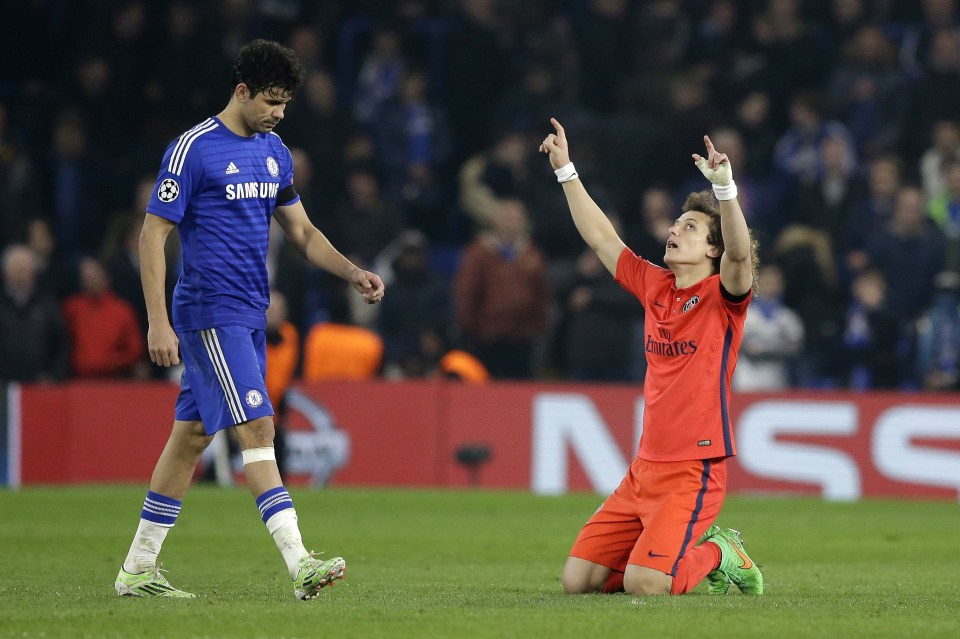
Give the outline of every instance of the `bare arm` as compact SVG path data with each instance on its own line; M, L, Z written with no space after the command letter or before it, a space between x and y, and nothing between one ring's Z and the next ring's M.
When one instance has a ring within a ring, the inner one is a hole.
M595 251L606 268L612 275L616 274L617 263L625 245L616 232L613 225L596 203L591 199L580 179L573 179L562 184L572 218L579 232L587 244ZM556 131L545 138L539 150L549 155L551 166L556 170L566 165L570 162L568 145L564 130L556 119L551 118L551 123Z
M721 218L721 232L725 249L720 261L720 271L721 283L728 292L734 295L742 295L751 290L753 283L752 242L746 221L736 197L718 201ZM692 156L698 167L713 184L722 188L732 183L732 168L726 154L716 151L709 137L704 135L707 155L705 158L697 154Z
M376 274L361 269L340 253L319 230L311 223L301 202L298 201L288 206L280 206L275 209L274 216L282 227L289 241L310 263L331 273L351 283L367 303L373 304L382 300L384 293L384 284Z
M166 301L166 270L165 245L167 238L174 227L174 223L158 216L147 213L139 240L139 251L141 278L148 318L147 343L151 361L157 365L168 367L179 363L178 339L170 323Z

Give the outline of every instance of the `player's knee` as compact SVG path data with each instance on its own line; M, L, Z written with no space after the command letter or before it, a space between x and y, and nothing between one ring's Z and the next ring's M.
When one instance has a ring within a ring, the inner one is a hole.
M562 575L562 583L565 594L578 594L599 592L603 589L604 580L600 580L598 576L594 576L590 571L581 569L579 566L572 566L569 564L564 567Z
M204 451L214 438L207 435L201 422L179 422L175 424L174 432L171 436L171 441L182 454L195 461L198 460Z
M251 448L272 447L275 436L275 430L273 418L268 416L252 420L239 425L235 428L243 449Z
M568 594L580 594L597 591L595 590L597 589L591 588L588 580L578 576L569 576L564 573L562 581L564 592Z
M624 577L624 591L629 594L638 595L668 595L671 591L672 577L658 571L647 569L648 570L632 571L628 570Z

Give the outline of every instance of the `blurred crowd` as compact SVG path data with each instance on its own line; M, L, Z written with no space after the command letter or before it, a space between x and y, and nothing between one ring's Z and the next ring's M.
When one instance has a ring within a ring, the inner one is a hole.
M635 382L643 379L642 308L611 279L577 234L549 164L536 150L554 115L565 125L579 173L634 252L662 264L667 231L687 193L707 186L689 157L702 150L704 133L731 158L743 208L761 246L761 288L748 316L735 386L748 390L811 388L958 390L960 385L960 13L957 0L523 0L322 0L102 1L94 9L86 3L32 0L2 3L7 17L0 27L0 233L3 285L0 301L0 380L161 376L145 356L145 313L138 273L137 240L165 144L192 125L221 110L230 95L232 62L241 43L260 36L292 46L308 70L305 86L277 129L295 159L296 187L316 225L352 260L382 275L388 287L383 304L368 308L339 281L305 264L275 232L269 263L275 302L269 332L272 346L288 342L287 377L336 375L317 362L357 358L348 375L416 378L446 375L477 379L554 379ZM169 246L171 288L178 273L176 242Z

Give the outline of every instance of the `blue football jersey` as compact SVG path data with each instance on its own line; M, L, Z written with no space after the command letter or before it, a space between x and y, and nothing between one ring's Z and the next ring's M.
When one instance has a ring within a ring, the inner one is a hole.
M175 289L172 308L174 330L199 330L231 325L265 330L265 310L269 303L269 285L266 265L270 220L276 206L294 204L300 197L289 194L284 202L277 202L279 193L293 194L293 171L291 153L273 132L246 137L233 133L215 116L185 132L168 146L147 211L177 224L182 247L182 271Z

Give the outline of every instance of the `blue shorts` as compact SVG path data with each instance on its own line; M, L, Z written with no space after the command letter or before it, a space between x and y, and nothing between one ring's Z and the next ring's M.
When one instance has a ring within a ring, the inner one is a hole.
M211 435L220 430L262 417L274 415L274 410L266 390L265 377L266 346L265 332L236 325L198 331L188 331L178 335L181 354L184 364L184 371L181 378L181 390L176 403L175 419L185 421L202 421L207 434Z

